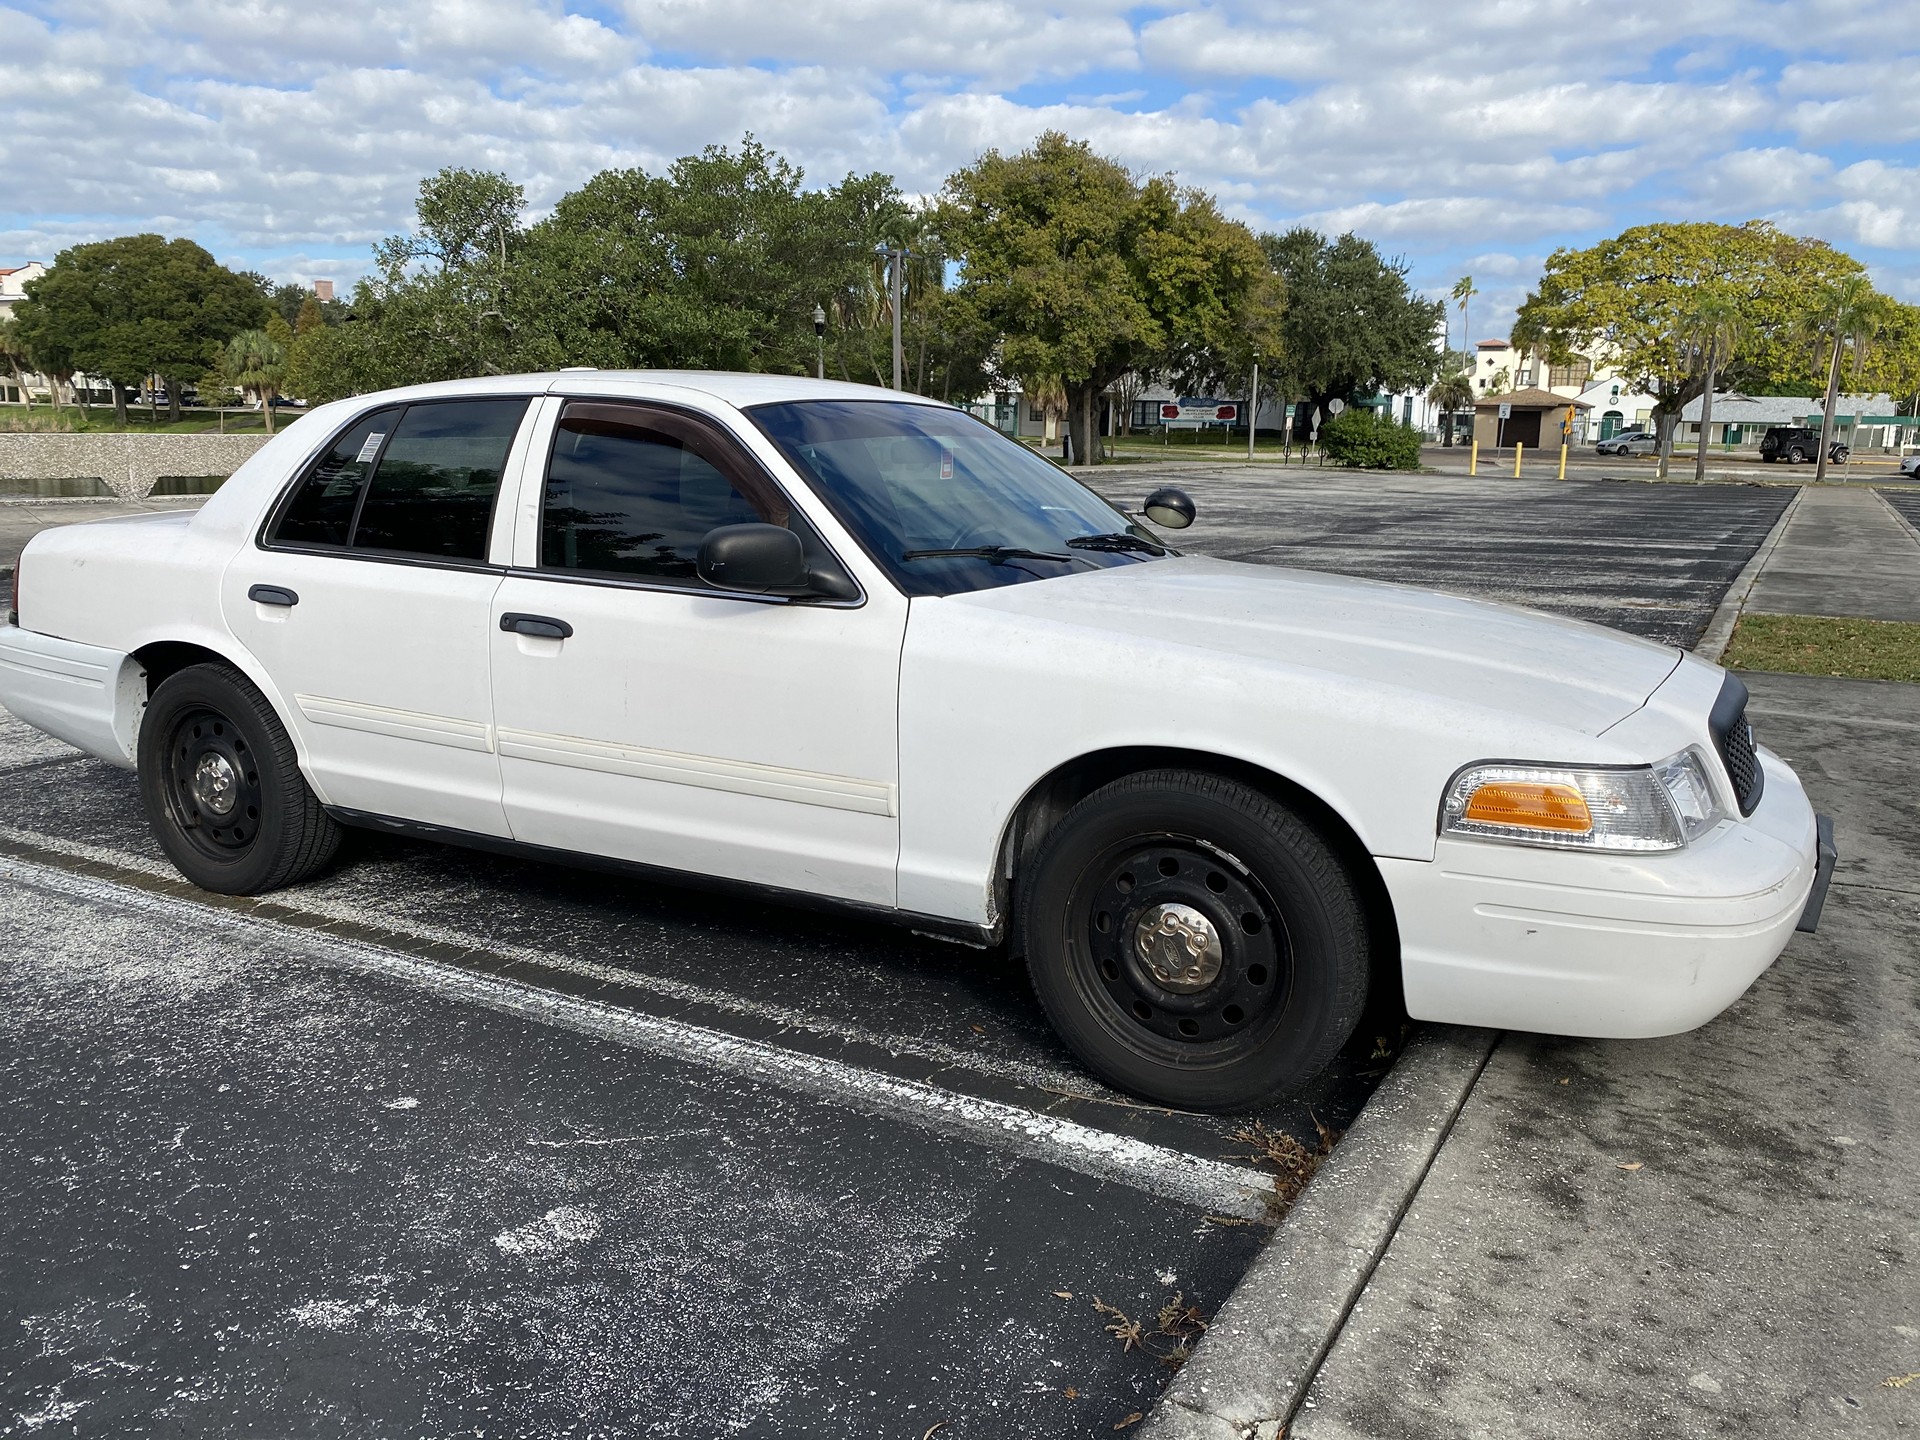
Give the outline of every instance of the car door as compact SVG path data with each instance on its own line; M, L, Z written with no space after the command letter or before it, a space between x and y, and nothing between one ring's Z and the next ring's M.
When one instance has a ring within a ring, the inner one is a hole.
M741 442L718 422L662 406L572 400L559 407L524 479L514 566L493 599L493 702L507 817L516 840L877 905L893 905L898 846L897 693L906 599L891 590L862 594L806 514ZM839 596L794 600L716 590L698 579L694 565L701 538L719 525L773 523L798 532L816 571L841 578Z
M490 562L489 545L496 499L531 401L523 396L424 401L378 409L346 428L288 490L256 541L237 556L222 579L222 605L227 624L273 679L316 792L341 809L495 836L508 835L491 732L488 625L505 566Z

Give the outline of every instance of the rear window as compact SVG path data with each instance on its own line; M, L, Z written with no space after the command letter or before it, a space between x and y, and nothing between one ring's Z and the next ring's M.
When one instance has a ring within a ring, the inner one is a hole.
M344 433L305 476L271 537L272 541L475 562L485 560L489 526L508 451L530 402L522 399L430 402L375 412Z

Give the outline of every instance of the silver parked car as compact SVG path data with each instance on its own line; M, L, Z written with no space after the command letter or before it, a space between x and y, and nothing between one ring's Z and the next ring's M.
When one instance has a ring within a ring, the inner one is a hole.
M1637 428L1619 433L1608 439L1603 439L1596 444L1596 453L1600 455L1650 455L1656 453L1658 446L1658 436L1652 431Z

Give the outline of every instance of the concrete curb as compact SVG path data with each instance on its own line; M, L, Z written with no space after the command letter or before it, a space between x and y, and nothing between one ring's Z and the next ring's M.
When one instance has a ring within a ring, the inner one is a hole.
M1499 1033L1451 1027L1426 1027L1409 1043L1364 1110L1220 1310L1211 1327L1138 1433L1142 1440L1270 1440L1289 1422L1400 1222L1490 1056Z
M1740 616L1765 567L1779 545L1807 490L1804 484L1796 493L1766 538L1737 576L1714 613L1693 652L1701 658L1717 663L1729 644Z

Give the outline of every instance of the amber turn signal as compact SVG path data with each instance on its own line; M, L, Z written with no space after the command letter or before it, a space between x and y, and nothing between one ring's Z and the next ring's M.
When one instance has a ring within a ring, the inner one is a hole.
M1592 831L1592 816L1580 791L1567 784L1517 781L1488 781L1474 790L1465 807L1463 819L1472 822L1569 834L1583 834Z

